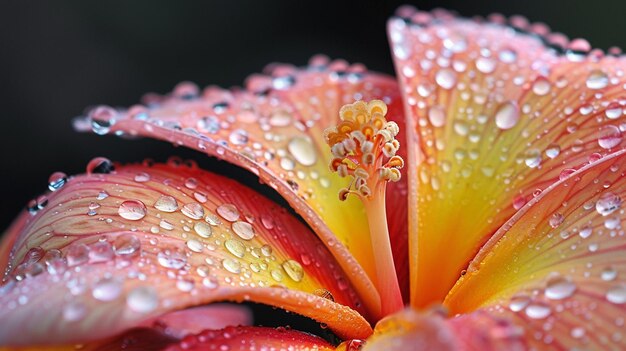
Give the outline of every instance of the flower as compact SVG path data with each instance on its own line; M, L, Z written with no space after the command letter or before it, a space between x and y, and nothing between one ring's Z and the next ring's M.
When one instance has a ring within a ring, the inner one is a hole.
M267 75L251 76L245 90L199 89L191 83L180 83L169 96L148 96L144 104L121 110L101 106L75 125L99 134L152 137L195 149L249 170L284 197L309 227L285 209L229 178L200 170L195 163L174 158L165 163L115 164L101 157L90 161L85 175L70 177L58 172L49 177L50 192L33 200L2 240L0 264L6 271L0 291L0 343L11 346L28 346L84 344L83 348L259 349L266 346L288 349L334 349L328 341L296 330L253 326L245 308L210 303L253 301L300 314L324 324L343 341L338 349L388 350L393 349L622 349L626 295L622 199L626 190L623 146L624 58L612 50L606 55L581 40L570 41L539 24L494 16L485 21L458 18L445 11L426 13L405 7L389 21L388 29L398 80L344 62L315 57L307 68L273 65Z

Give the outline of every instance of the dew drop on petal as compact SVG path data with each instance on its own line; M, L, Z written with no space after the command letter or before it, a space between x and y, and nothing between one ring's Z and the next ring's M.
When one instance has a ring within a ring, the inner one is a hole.
M509 304L509 309L514 312L518 312L523 310L530 302L530 298L526 296L521 295L519 296L515 296L510 299Z
M284 262L283 262L282 266L285 271L290 278L296 282L300 282L303 279L304 275L304 271L301 265L296 261L291 259Z
M181 212L186 216L192 219L197 219L195 220L202 219L204 216L204 211L203 207L199 203L193 202L191 203L186 204L181 208Z
M562 224L564 220L564 216L562 214L558 213L554 213L550 218L549 220L549 224L552 228L556 228Z
M58 190L64 186L67 181L67 176L65 173L61 172L56 172L50 175L48 182L48 188L50 191L54 191Z
M87 174L107 174L112 172L115 168L113 164L109 159L102 157L96 157L87 164L86 171Z
M538 302L532 302L524 309L525 313L529 318L536 319L543 319L549 316L551 312L550 306L544 303Z
M546 288L544 292L546 298L554 300L561 300L570 297L574 293L576 289L576 285L572 282L562 278L556 278L549 281Z
M237 209L234 205L230 204L223 204L217 208L217 213L223 218L228 221L233 222L239 219L240 215L239 211Z
M587 78L586 82L586 86L590 89L602 89L606 87L608 85L609 81L607 74L600 70L595 70L591 72Z
M113 249L116 255L123 257L130 257L138 253L141 249L141 241L133 234L126 233L128 234L123 234L117 237L113 243Z
M617 278L617 271L612 267L607 267L602 270L600 275L602 280L607 281L611 281Z
M532 88L533 93L539 96L543 96L549 93L551 89L551 85L549 81L549 80L544 77L540 77L533 83Z
M203 251L204 247L202 243L200 241L193 239L189 239L191 240L187 240L186 244L187 246L191 251L199 253Z
M112 301L118 298L122 291L122 286L121 282L116 279L112 278L103 278L96 283L93 287L92 292L92 296L96 299L102 301Z
M178 208L178 204L175 198L171 196L165 195L161 195L157 201L155 202L154 207L160 211L170 213L175 212Z
M315 149L310 139L306 137L294 137L287 145L289 151L296 161L305 166L310 166L316 163L317 157Z
M146 206L141 201L137 200L129 200L122 202L118 209L118 214L123 218L130 220L139 220L145 217L147 210Z
M209 238L212 234L212 230L209 224L202 222L199 221L194 224L194 231L200 236L204 238Z
M233 239L228 239L230 240L226 240L224 244L228 251L235 256L241 258L244 256L245 252L245 247L243 243L241 241Z
M250 240L254 237L255 233L254 229L251 224L241 221L237 221L232 224L232 228L235 233L241 238L245 240Z
M68 322L74 322L82 320L87 313L87 309L83 303L71 301L63 309L63 319Z
M444 106L439 105L435 105L430 108L428 112L428 117L431 124L435 127L442 127L445 123L445 116L446 118Z
M227 258L222 260L222 266L228 271L235 274L240 273L241 269L240 263L232 259Z
M456 82L456 75L452 70L448 69L441 69L436 73L435 80L438 85L444 89L451 89L455 86Z
M545 152L546 156L552 159L556 158L560 153L561 151L560 146L556 144L551 144L546 148Z
M141 183L143 182L147 182L150 180L150 176L148 173L144 172L139 172L141 173L136 174L134 178L134 181Z
M129 309L136 312L141 313L147 313L155 310L158 306L159 301L157 292L153 287L147 286L141 286L135 288L129 292L126 299L126 303Z
M67 264L71 267L83 264L87 262L89 258L89 248L84 244L80 243L76 244L70 246L66 253Z
M187 262L185 255L179 251L175 250L162 250L157 255L157 260L161 266L166 268L177 269L181 269Z
M607 300L608 301L615 304L622 304L626 303L626 287L622 285L618 285L608 289L605 296Z
M611 119L615 119L619 118L622 114L623 110L620 104L616 102L613 102L607 106L607 109L605 110L605 114L607 118Z
M599 214L603 216L607 216L612 213L616 210L620 208L622 201L620 197L610 192L607 192L602 195L596 203L596 210Z
M618 127L612 125L608 125L601 128L599 132L598 138L598 142L599 146L605 149L610 149L615 147L621 143L622 138L621 132Z
M516 103L512 101L508 101L510 102L503 103L498 109L495 115L495 122L497 127L504 130L510 129L514 127L518 123L519 119L519 109Z

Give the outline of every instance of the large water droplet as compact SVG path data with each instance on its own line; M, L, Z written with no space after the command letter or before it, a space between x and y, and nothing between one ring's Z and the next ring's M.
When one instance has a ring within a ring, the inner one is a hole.
M303 279L304 275L304 271L301 265L296 261L291 259L284 262L283 262L282 266L285 271L290 278L296 282L300 282Z
M610 149L615 147L621 143L622 139L621 132L618 127L612 125L608 125L601 128L599 132L598 141L599 146L605 149Z
M204 222L196 222L194 225L194 231L200 236L204 238L209 238L212 234L212 230L209 224L208 224Z
M49 177L48 184L48 189L51 191L55 191L59 189L64 186L67 181L67 176L65 173L61 172L55 172Z
M87 174L107 174L112 172L115 168L113 164L109 159L102 157L96 157L91 160L87 165L86 170Z
M244 256L245 252L245 247L243 243L241 241L233 239L229 239L231 240L226 240L224 244L228 251L235 256L241 258Z
M139 252L141 248L141 241L133 234L126 233L121 235L116 238L113 244L113 249L116 255L123 257L129 257L133 256Z
M505 130L513 128L517 124L519 120L519 109L516 103L512 101L508 101L510 102L503 103L498 109L495 115L495 122L498 128Z
M240 273L241 269L239 262L232 259L227 258L223 260L222 261L222 266L228 271L235 274Z
M123 218L130 220L139 220L145 217L147 210L146 206L141 201L137 200L129 200L122 202L118 209L118 214Z
M193 202L192 203L188 203L184 205L181 209L181 212L186 216L192 219L197 219L195 220L202 219L204 216L204 211L203 207L199 203Z
M438 85L444 89L450 89L454 87L456 83L456 75L452 70L448 69L441 69L436 73L435 80Z
M570 297L574 293L576 289L576 285L574 283L563 278L556 278L549 281L546 288L544 292L545 296L549 299L555 300L559 300L564 299Z
M181 269L187 262L186 256L181 252L177 250L168 250L170 249L161 251L157 254L157 260L161 266L166 268L177 269Z
M608 193L604 193L596 203L596 210L599 214L603 216L607 216L612 213L616 210L621 206L622 201L620 197L610 192L606 192Z
M228 221L233 222L239 219L240 215L239 211L237 209L234 205L230 204L223 204L217 208L217 212L220 216Z
M237 221L232 224L232 228L235 233L241 238L245 240L250 240L254 237L255 233L254 229L251 224L241 221Z
M444 107L440 105L435 105L430 108L428 112L428 117L431 124L435 127L441 127L445 124L446 112Z
M126 303L129 309L139 313L147 313L155 310L158 306L159 301L157 291L153 287L147 286L141 286L135 288L129 292L126 299Z
M98 106L90 112L89 116L93 132L99 135L104 135L109 132L111 127L115 124L117 116L117 112L113 108L106 106Z
M535 168L539 166L541 163L542 158L541 157L541 153L539 150L535 149L529 149L531 150L527 150L524 156L524 161L527 166L531 168Z
M605 111L605 114L607 118L611 119L615 119L619 118L622 114L623 110L620 104L616 102L613 102L608 105Z
M614 280L617 276L617 271L615 268L611 267L605 267L601 272L601 279L605 281L610 281Z
M294 137L288 144L288 149L291 154L296 160L296 161L305 166L310 166L315 164L317 157L314 146L309 138L305 137Z
M538 302L531 302L525 309L525 313L529 318L536 319L543 319L549 316L551 312L550 306L544 303Z
M159 210L163 212L171 213L176 211L178 208L178 204L175 198L171 196L165 195L161 195L159 199L155 202L154 207Z
M600 70L593 70L589 75L586 81L586 86L590 89L600 89L604 88L608 85L609 81L607 74Z
M605 296L607 300L608 301L615 304L622 304L626 303L626 287L622 285L618 285L611 288L606 292L606 296Z
M549 93L551 89L551 84L549 80L547 78L543 77L539 77L533 84L532 89L535 94L539 96L543 96Z

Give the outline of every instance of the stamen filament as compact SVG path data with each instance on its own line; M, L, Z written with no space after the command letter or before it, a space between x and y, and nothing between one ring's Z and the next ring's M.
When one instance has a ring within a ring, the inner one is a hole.
M343 189L339 192L339 199L343 201L350 195L358 196L364 205L370 230L370 240L374 254L376 273L375 284L381 297L382 313L387 315L403 308L403 302L395 269L389 236L385 203L386 183L390 181L398 181L401 175L399 170L405 164L401 157L395 155L399 147L399 143L395 138L399 131L397 124L386 120L387 107L382 101L374 100L368 103L360 101L342 107L340 113L341 121L338 126L326 130L324 137L331 149L334 158L330 163L330 168L340 176L352 178L347 188Z

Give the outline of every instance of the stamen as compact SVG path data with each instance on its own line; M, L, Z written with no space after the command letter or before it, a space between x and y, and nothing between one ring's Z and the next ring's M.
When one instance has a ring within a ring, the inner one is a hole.
M339 191L339 199L343 201L350 195L357 196L363 202L368 218L372 247L377 270L376 285L381 296L384 315L403 309L403 303L396 275L390 243L386 216L385 195L387 182L397 182L401 176L400 170L404 165L403 159L396 154L400 146L399 141L395 139L399 131L398 125L394 122L386 120L387 107L385 103L379 100L373 100L368 103L361 101L343 106L339 112L341 121L337 126L325 130L324 136L334 158L330 163L330 169L342 177L352 177L351 185Z

